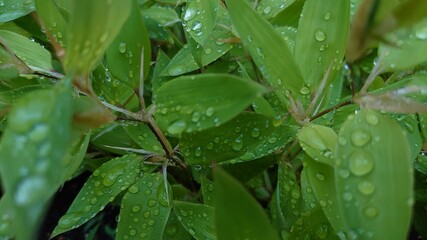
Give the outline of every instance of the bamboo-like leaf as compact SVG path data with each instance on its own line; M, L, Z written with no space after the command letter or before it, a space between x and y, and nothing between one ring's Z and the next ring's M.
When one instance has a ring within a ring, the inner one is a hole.
M202 74L200 75L179 77L164 84L158 91L156 101L156 120L161 128L173 135L179 135L184 132L198 131L220 125L226 122L237 115L257 97L261 96L265 89L254 82L250 82L230 75L220 74Z
M227 4L232 21L240 36L242 41L265 78L268 82L275 90L282 103L287 103L287 89L293 96L297 96L304 84L302 74L294 58L285 41L275 30L272 25L267 22L248 5L248 3L242 0L227 0Z
M8 117L7 127L2 136L0 147L0 170L3 184L11 205L15 214L14 226L18 239L33 239L48 201L62 183L68 169L63 163L71 141L72 112L71 79L63 79L63 80L52 89L34 91L21 98L14 106Z
M80 226L92 218L106 206L109 202L113 201L118 194L127 189L141 177L145 174L142 170L141 163L141 158L134 155L125 155L125 156L113 159L105 163L100 167L94 171L90 178L86 182L73 202L65 215L61 217L58 224L52 233L52 237Z
M264 0L259 2L259 4L256 8L259 14L263 16L267 19L273 18L275 16L280 12L287 8L295 2L295 0Z
M145 175L136 183L128 188L128 190L123 197L121 204L121 207L117 229L116 239L162 239L162 236L171 211L172 192L169 184L166 183L168 187L166 188L161 173L152 173Z
M303 127L298 133L297 137L300 144L303 149L310 157L319 162L332 166L334 165L333 154L335 149L335 145L337 140L337 134L330 128L321 125L317 125L311 124Z
M21 35L8 31L4 30L0 30L0 39L12 50L14 54L32 70L37 72L44 73L49 75L53 72L51 60L51 55L49 51L48 51L39 44Z
M11 21L26 15L35 10L34 1L32 0L3 0L1 5L0 12L0 23Z
M114 78L119 80L120 82L128 85L134 89L138 89L140 82L140 78L145 79L149 72L151 60L151 49L150 42L147 30L142 19L141 13L137 4L136 1L132 1L133 3L132 9L129 17L112 43L108 48L106 54L107 68ZM141 62L143 60L143 77L141 75ZM141 54L143 54L143 59L142 58Z
M183 225L190 234L196 239L209 239L216 240L216 234L214 226L214 208L208 205L197 204L193 203L178 201L173 201L173 209L178 218Z
M188 0L185 10L182 17L182 23L184 28L198 44L204 46L205 41L210 37L216 24L217 13L218 11L219 0L206 0L202 1L194 0Z
M164 230L163 236L162 240L173 240L177 239L188 240L192 240L193 238L182 225L177 216L172 212L169 216L169 218Z
M333 0L320 1L314 0L306 0L301 16L298 27L295 50L295 58L304 76L304 80L307 85L313 87L309 90L312 94L317 90L328 67L332 64L332 68L328 77L328 83L335 79L335 77L341 67L341 63L346 49L350 18L350 0L337 1Z
M65 47L67 38L68 30L67 32L68 25L66 21L59 11L57 6L53 0L35 0L35 5L37 13L43 25L49 33L51 33L55 39L61 47Z
M68 33L68 45L66 50L66 54L64 62L64 66L67 73L75 74L85 76L94 69L103 56L105 51L119 32L122 26L131 12L132 0L111 0L107 1L103 0L94 0L90 1L82 0L75 0L71 12L71 16Z
M335 153L336 158L335 173L336 177L335 182L338 197L337 201L343 215L343 222L347 235L363 238L406 239L410 224L413 200L413 177L412 162L410 154L410 148L404 132L396 122L388 117L375 111L367 109L364 109L349 117L342 127L338 136L338 142ZM355 232L355 229L363 230Z
M0 219L1 217L2 221L0 224L0 238L3 239L13 239L13 238L16 234L14 223L15 213L13 207L14 206L10 203L11 199L6 193L1 197L0 202Z
M234 179L221 169L216 169L214 176L215 180L214 204L215 210L215 225L217 232L217 238L220 240L228 240L230 239L241 240L245 239L262 240L266 239L273 240L279 239L276 232L269 222L268 218L264 211L257 201L250 195L240 183ZM262 228L262 232L258 230Z

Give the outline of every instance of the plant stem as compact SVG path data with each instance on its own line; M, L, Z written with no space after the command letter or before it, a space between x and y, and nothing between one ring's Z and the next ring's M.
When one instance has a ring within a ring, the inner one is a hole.
M315 120L320 117L330 112L338 109L344 106L350 105L352 102L353 101L349 100L345 102L344 102L332 107L321 112L317 114L310 119L310 122Z

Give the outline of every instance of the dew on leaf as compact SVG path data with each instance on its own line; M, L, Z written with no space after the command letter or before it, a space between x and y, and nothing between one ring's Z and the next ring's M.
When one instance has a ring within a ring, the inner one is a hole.
M371 141L371 134L364 130L355 130L351 135L351 141L355 147L361 147L365 145Z
M357 176L360 176L365 175L372 171L373 167L374 167L374 163L370 154L365 151L360 150L356 150L350 155L349 164L349 168L351 172L352 173Z
M169 133L174 134L180 134L185 131L185 130L187 127L187 125L185 121L179 120L170 124L167 130L168 130Z
M39 201L40 199L44 194L47 183L45 178L37 176L33 176L35 177L31 177L23 179L18 185L15 191L14 198L16 204L19 205L27 205L31 204L36 201Z
M81 221L83 217L83 213L77 212L75 213L68 213L61 218L58 223L58 226L62 228L67 229L72 227Z
M366 180L358 183L357 187L358 187L359 192L365 195L367 195L372 194L375 190L375 186L370 181L366 181Z
M240 151L242 149L243 145L242 135L239 136L239 137L232 142L232 149L236 151Z
M320 42L324 41L325 39L326 41L326 33L319 29L315 31L315 39Z
M195 150L194 154L196 157L200 157L201 155L201 147L197 147Z
M366 117L365 118L367 123L374 126L378 124L379 120L378 118L375 114L371 112L367 112L366 115Z
M119 49L118 49L120 53L125 53L127 48L127 44L123 42L122 41L119 45Z
M363 212L364 212L364 215L369 218L373 218L377 216L378 214L378 209L376 207L370 206L368 207L366 207Z
M254 128L253 130L252 128L251 135L253 138L258 138L260 136L260 132L259 128Z
M205 112L205 114L208 118L209 117L213 116L214 112L214 108L210 107L208 107Z
M133 185L129 187L128 190L129 192L134 194L139 192L139 187L137 185Z

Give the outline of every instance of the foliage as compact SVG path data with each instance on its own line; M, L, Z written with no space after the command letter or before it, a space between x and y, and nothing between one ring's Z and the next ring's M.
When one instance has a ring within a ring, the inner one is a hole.
M151 0L0 0L0 173L2 189L0 203L0 239L24 240L49 237L63 240L68 232L75 232L74 239L100 239L102 231L117 239L406 239L409 233L426 238L427 180L427 94L427 3L414 0L390 1L368 0ZM85 179L68 209L57 218L47 209L61 202L56 196L72 191L68 184L79 179ZM113 218L112 231L104 223ZM45 226L47 219L54 219L54 225Z

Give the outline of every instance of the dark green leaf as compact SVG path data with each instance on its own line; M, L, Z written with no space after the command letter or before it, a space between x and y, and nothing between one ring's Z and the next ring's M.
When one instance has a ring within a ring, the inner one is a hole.
M0 239L11 239L15 236L16 232L14 228L14 217L15 219L13 206L11 203L11 198L5 194L4 193L0 200L0 219L2 219L1 223L0 224Z
M0 170L5 190L9 195L9 200L16 214L14 223L18 239L32 239L42 216L47 202L61 184L68 170L64 158L71 142L72 113L70 110L72 106L71 85L70 79L63 79L55 88L35 91L25 95L14 106L8 117L8 123L0 144Z
M217 238L220 240L227 240L232 239L237 240L242 239L263 240L267 239L272 240L279 239L276 232L270 223L268 218L263 209L259 204L245 189L241 184L226 173L220 169L216 169L214 176L215 176L215 191L214 195L215 217L215 224L217 231Z
M144 124L138 124L130 123L126 125L123 125L123 127L128 134L141 148L150 152L161 154L165 153L161 144L148 126Z
M128 190L123 197L121 204L121 208L118 222L116 238L120 240L125 239L162 239L163 233L171 211L172 192L169 184L167 182L167 189L165 186L162 175L158 173L145 174L137 183L136 183L128 188Z
M169 218L164 230L163 236L163 240L177 240L175 239L184 240L190 240L194 239L192 237L182 225L175 213L170 213Z
M174 201L173 204L173 209L178 218L183 225L190 234L196 239L216 239L216 234L214 226L214 208L208 205L197 204L188 202Z
M252 102L255 98L260 96L264 92L264 88L254 82L250 82L230 75L220 74L204 74L200 75L179 77L164 84L158 91L156 101L156 119L160 127L173 135L179 135L184 132L198 131L220 125L234 117Z
M204 46L205 41L210 37L216 24L216 20L217 16L219 0L206 0L202 1L198 0L188 0L187 2L186 9L183 14L182 21L184 28L198 44Z

